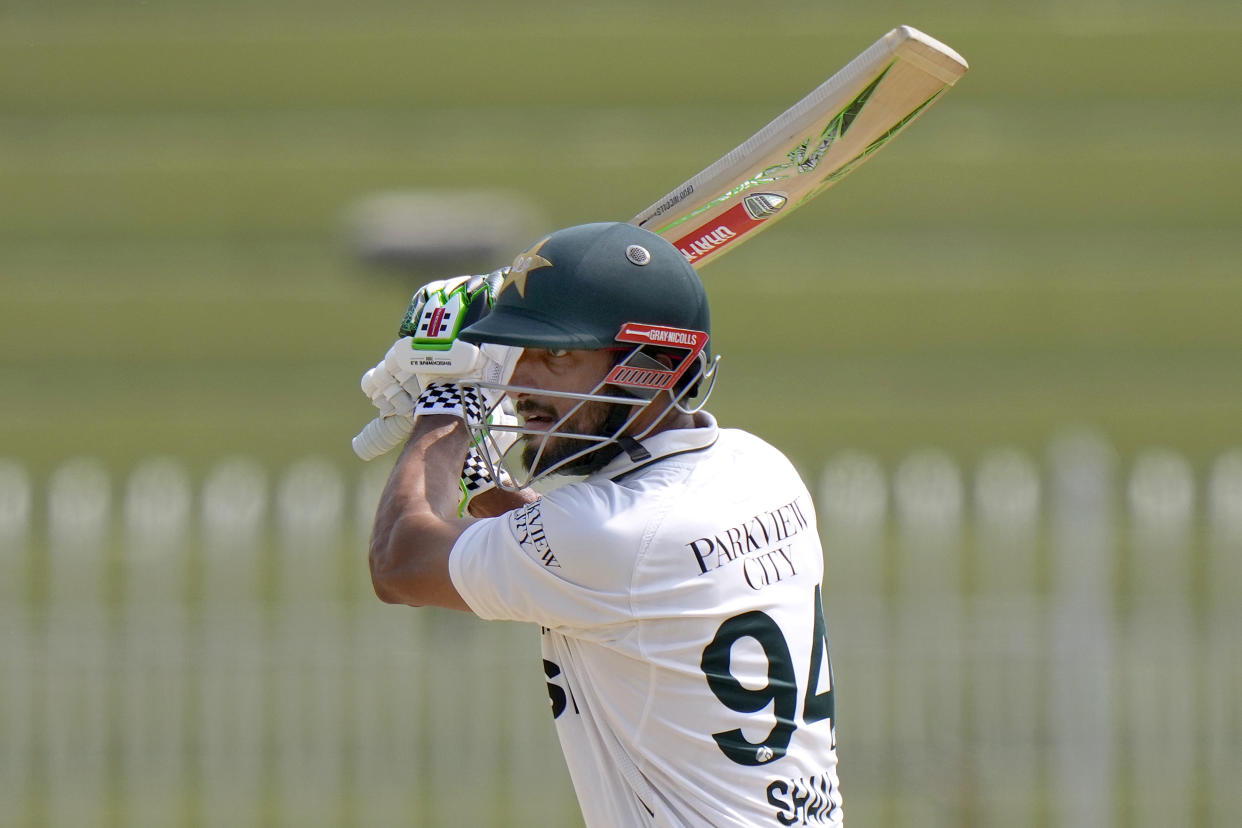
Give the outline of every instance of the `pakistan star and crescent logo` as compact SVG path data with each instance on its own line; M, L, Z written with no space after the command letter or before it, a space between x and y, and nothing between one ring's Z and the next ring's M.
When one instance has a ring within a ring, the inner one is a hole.
M529 250L518 255L514 260L499 290L497 295L501 294L511 285L516 287L520 296L525 298L526 281L530 271L540 268L552 266L552 262L537 254L543 245L548 241L550 237L546 237Z

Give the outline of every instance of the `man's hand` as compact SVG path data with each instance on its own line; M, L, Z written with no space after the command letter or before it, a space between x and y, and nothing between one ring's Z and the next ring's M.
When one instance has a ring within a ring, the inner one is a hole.
M475 382L507 383L522 349L488 344L478 347L456 338L461 330L487 313L506 272L501 269L485 276L466 276L429 283L415 292L399 327L399 338L380 363L363 375L361 388L379 411L379 416L353 439L354 450L364 461L378 457L405 441L413 428L415 418L421 414L452 414L472 423L486 421L516 424L517 420L509 406L500 402L503 392L482 387ZM505 479L499 460L512 443L510 438L501 445L472 444L461 477L463 513L475 496L495 488L498 478Z
M362 390L379 410L381 418L409 417L418 394L434 377L457 378L469 376L478 365L481 353L475 346L456 339L460 330L488 313L496 290L503 278L503 270L485 276L464 276L430 282L415 292L399 326L398 339L376 366L365 373L361 383Z
M415 292L399 325L398 338L378 364L363 375L360 388L379 411L379 416L353 440L354 451L364 460L374 459L402 443L412 431L414 402L429 383L441 379L470 377L481 368L482 350L456 339L459 331L487 313L505 272L501 269L485 276L464 276L430 282Z

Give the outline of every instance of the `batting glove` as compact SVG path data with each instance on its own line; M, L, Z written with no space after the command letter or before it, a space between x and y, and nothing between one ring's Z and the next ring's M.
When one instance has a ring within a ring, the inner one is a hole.
M378 364L363 375L360 387L378 410L380 415L353 439L354 451L364 460L374 459L402 443L412 430L416 403L422 391L434 383L450 380L506 383L522 352L520 348L486 344L480 347L457 339L460 330L488 313L506 271L502 269L484 276L464 276L431 282L416 291L403 317L399 330L400 337ZM485 411L496 406L503 392L486 388L481 393Z

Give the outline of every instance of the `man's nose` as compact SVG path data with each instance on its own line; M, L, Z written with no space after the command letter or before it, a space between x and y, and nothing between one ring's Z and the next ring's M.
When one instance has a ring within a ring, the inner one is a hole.
M530 352L524 352L518 360L515 366L510 379L510 383L514 385L531 385L531 380L530 367L532 363Z

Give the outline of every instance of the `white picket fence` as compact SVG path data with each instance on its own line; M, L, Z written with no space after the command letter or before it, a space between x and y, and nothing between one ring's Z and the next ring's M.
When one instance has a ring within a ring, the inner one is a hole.
M0 460L0 826L575 825L580 822L553 732L534 628L479 622L463 614L383 606L370 595L364 547L382 469L342 470L312 457L275 474L244 458L225 459L197 482L172 458L151 458L121 476L88 459L71 460L37 483L18 462ZM1010 448L988 452L969 469L941 451L916 451L889 470L867 455L847 452L830 460L815 482L826 555L825 603L836 678L842 781L850 823L865 826L1225 826L1242 819L1242 608L1242 450L1227 450L1200 470L1173 451L1154 449L1123 460L1095 435L1059 437L1040 461Z

